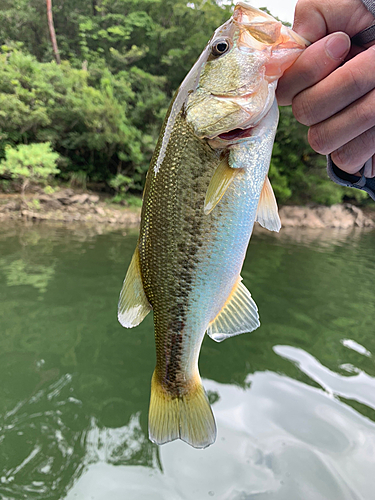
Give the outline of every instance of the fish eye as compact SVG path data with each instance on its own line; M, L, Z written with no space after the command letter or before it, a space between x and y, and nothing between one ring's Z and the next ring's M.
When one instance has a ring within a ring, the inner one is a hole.
M211 51L212 55L216 56L216 57L220 56L224 54L229 50L230 46L228 41L224 39L220 39L222 40L217 40L212 46Z

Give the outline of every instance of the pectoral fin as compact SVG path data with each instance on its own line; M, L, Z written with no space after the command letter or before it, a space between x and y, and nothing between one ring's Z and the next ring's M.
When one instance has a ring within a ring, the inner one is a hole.
M140 272L139 257L139 252L137 247L134 253L126 275L120 295L118 307L118 319L122 326L129 328L134 327L141 323L145 317L151 310L152 308L147 299L144 290Z
M214 173L207 190L204 207L204 212L207 216L215 207L219 202L234 179L241 170L242 169L235 169L230 167L228 162L228 158L226 156L219 164L217 168Z
M281 226L281 222L279 217L277 204L275 196L270 182L267 175L264 184L260 197L255 221L256 221L265 228L271 231L279 232Z
M252 298L250 293L247 289L241 282L242 278L240 276L223 308L216 317L208 326L207 333L211 338L217 342L221 342L227 338L247 332L251 332L260 326L257 306Z

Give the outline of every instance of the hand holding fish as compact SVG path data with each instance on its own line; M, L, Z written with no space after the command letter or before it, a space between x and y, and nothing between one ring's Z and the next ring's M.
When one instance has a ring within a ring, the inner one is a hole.
M372 157L372 162L367 162L365 176L375 177L375 79L374 73L375 61L375 46L364 49L350 46L350 37L374 23L374 17L360 0L299 0L296 7L294 27L295 31L313 43L284 75L279 82L277 93L279 105L292 105L297 120L310 127L308 134L309 143L314 150L322 154L330 154L334 163L342 170L351 174L358 172L367 160ZM347 63L341 65L345 58Z

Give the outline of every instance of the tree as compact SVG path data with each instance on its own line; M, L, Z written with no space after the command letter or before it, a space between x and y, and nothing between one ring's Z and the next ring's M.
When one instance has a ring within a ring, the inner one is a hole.
M59 155L52 151L50 143L46 143L35 143L27 145L20 145L14 149L8 145L5 150L6 158L0 164L0 174L8 174L12 179L21 180L21 193L24 203L27 204L25 198L25 191L31 181L36 183L45 182L50 175L54 175L60 172L56 165Z
M52 0L46 0L47 12L47 16L48 24L50 35L53 50L57 64L61 64L59 52L57 44L55 30L53 21L52 6Z
M91 181L105 182L115 190L121 189L139 193L142 189L148 167L167 108L173 94L198 57L214 30L230 17L233 5L219 0L94 0L53 0L53 22L56 33L55 55L51 43L47 22L40 22L45 16L45 4L39 0L1 0L0 5L0 101L0 161L5 155L5 146L10 145L50 142L52 147L60 156L60 177L67 179L78 172ZM306 139L306 129L295 120L290 108L282 108L271 165L270 176L277 197L281 202L307 203L312 201L329 204L339 202L346 196L363 200L364 192L338 187L327 178L324 157L313 152ZM58 45L61 62L58 66L54 61Z

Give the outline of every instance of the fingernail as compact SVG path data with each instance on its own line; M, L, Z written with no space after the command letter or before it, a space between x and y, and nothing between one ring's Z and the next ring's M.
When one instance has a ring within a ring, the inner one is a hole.
M334 59L343 59L346 55L350 48L351 43L348 35L344 33L337 33L330 36L325 45L326 51L329 56Z

